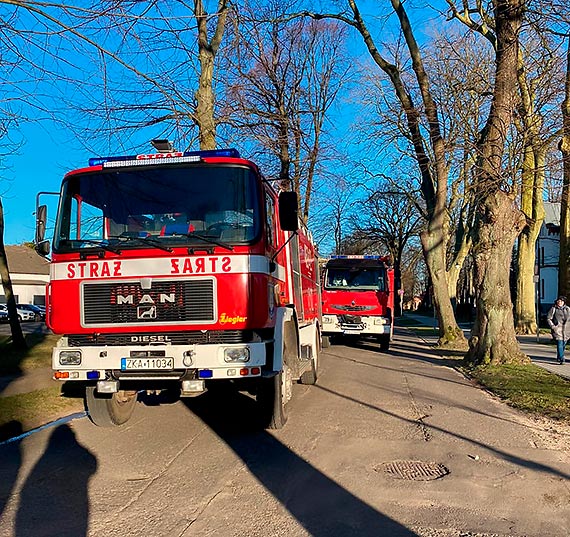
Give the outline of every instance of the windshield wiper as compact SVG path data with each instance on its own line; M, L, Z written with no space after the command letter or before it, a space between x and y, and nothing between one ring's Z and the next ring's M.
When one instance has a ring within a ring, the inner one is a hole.
M205 242L219 246L224 248L230 251L233 251L233 247L225 242L221 241L193 232L186 233L174 233L171 235L178 236L184 236L188 238L196 238Z
M85 239L67 239L59 242L61 243L70 245L72 248L76 248L80 249L80 247L75 247L73 243L85 243L95 245L103 250L111 252L116 254L120 254L121 250L105 243L101 240Z
M119 236L111 236L110 238L116 239L120 241L135 241L144 244L150 245L164 251L169 252L173 252L172 248L169 247L162 244L157 240L151 238L145 237L120 236Z

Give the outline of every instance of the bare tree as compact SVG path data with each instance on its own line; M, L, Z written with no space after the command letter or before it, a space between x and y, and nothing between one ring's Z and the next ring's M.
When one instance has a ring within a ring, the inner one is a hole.
M198 126L200 149L214 149L216 145L216 124L214 110L215 106L215 94L213 85L214 69L214 62L224 33L228 9L228 0L218 0L217 13L217 18L211 39L208 35L208 22L209 17L202 0L194 0L194 14L196 18L198 29L198 55L200 64L199 81L196 93L196 122Z
M359 235L367 238L371 244L380 244L389 252L394 269L395 290L398 295L395 299L395 314L398 316L402 314L402 305L401 298L403 294L402 279L402 265L405 248L411 239L419 234L423 224L420 212L416 204L410 201L410 191L394 190L393 184L401 182L391 178L386 184L380 184L374 189L368 189L368 196L357 204L360 209L357 220L354 226Z
M378 67L388 76L405 117L407 136L413 148L421 178L421 191L424 199L427 223L421 234L421 239L427 266L432 281L435 306L439 324L440 344L453 344L464 346L465 338L455 319L449 295L449 290L446 274L446 255L449 226L447 209L448 181L448 165L446 157L446 142L442 134L438 108L434 98L431 84L424 66L422 55L405 8L400 0L391 0L392 8L398 19L400 27L410 58L417 90L423 107L417 106L403 76L401 67L386 60L376 44L362 16L355 0L346 0L350 14L338 13L305 13L315 19L330 18L340 20L356 29L362 37L371 57ZM425 119L425 137L421 119Z
M278 164L277 169L269 163L268 172L286 188L291 187L300 194L300 210L305 222L309 220L311 201L316 179L321 174L322 161L331 157L327 145L327 115L345 81L348 68L342 61L344 54L343 48L345 41L343 29L336 23L319 22L300 19L287 20L285 16L289 3L275 2L251 2L241 10L235 34L234 79L228 90L226 115L232 118L232 124L255 141L255 148L263 161L263 154L273 154Z
M475 286L477 294L477 315L472 331L468 359L475 363L523 362L529 360L521 351L515 336L509 281L511 253L514 241L526 223L524 214L516 207L514 197L516 193L509 189L503 163L506 139L513 122L513 116L518 100L519 35L526 5L525 0L493 0L493 18L484 11L459 9L449 2L455 16L459 18L466 13L480 15L479 24L484 29L493 28L496 42L495 81L490 112L478 143L478 156L475 180L477 208L473 253L475 269Z

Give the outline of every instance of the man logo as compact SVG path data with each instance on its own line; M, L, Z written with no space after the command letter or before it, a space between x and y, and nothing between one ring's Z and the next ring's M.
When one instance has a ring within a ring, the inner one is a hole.
M139 305L137 308L137 319L143 320L146 319L157 319L157 310L155 305Z

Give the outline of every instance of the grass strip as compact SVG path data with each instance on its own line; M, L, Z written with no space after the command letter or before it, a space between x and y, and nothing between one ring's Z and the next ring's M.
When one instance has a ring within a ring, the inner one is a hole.
M26 335L27 349L15 349L12 344L11 337L7 336L0 339L0 375L6 375L13 374L41 367L47 367L51 366L51 358L52 348L55 346L59 336L51 334L41 334L31 333Z
M82 399L68 398L61 396L61 386L57 386L22 394L6 397L0 397L0 436L12 436L12 433L18 429L25 431L29 430L76 411L84 410Z
M491 392L499 397L513 407L530 413L560 420L570 422L570 381L533 364L517 365L511 364L482 366L467 370L470 376Z

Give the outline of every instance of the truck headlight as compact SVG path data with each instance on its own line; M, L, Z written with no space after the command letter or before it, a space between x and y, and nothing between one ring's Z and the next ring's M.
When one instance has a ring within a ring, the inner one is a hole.
M382 317L379 317L374 319L374 324L377 325L381 325L388 324L388 323L386 319Z
M323 319L323 324L330 324L334 322L334 319L330 316L323 316L322 321Z
M75 365L81 365L81 351L77 350L72 351L66 350L68 351L60 351L59 356L59 361L60 365L64 366Z
M250 358L249 348L245 347L239 348L228 348L224 349L224 361L228 363L239 362L248 362Z

